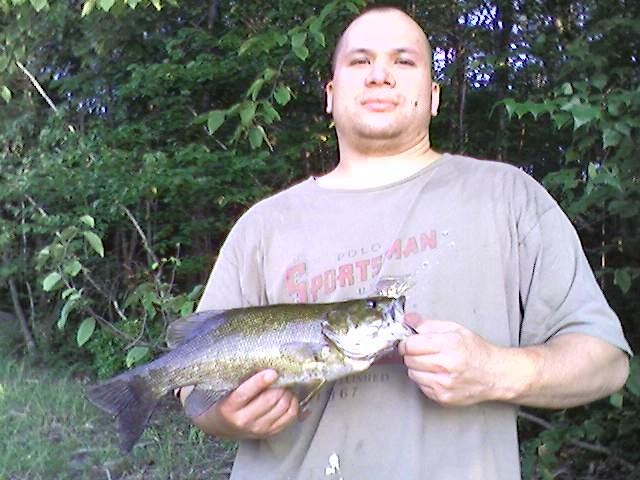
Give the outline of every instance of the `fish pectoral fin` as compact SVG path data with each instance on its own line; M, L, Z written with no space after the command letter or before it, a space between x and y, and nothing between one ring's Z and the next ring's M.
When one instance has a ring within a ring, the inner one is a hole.
M198 385L191 392L188 396L185 402L185 414L191 418L196 417L204 413L223 397L228 394L229 390L217 390Z
M307 406L312 399L320 390L326 383L326 379L321 379L312 384L310 389L307 394L303 399L299 401L299 407L301 412L305 411Z
M327 344L306 342L290 342L283 344L280 348L280 352L282 356L289 357L296 361L305 362L312 361L317 362L323 360L323 350L329 346Z

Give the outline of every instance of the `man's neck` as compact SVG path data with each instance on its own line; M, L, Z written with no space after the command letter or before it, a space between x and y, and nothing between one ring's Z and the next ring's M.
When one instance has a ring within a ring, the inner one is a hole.
M409 177L421 170L441 156L440 154L431 150L428 135L415 145L408 149L394 154L377 156L356 151L340 146L340 160L338 166L327 174L316 179L318 185L324 188L349 189L357 190L377 187L397 182Z

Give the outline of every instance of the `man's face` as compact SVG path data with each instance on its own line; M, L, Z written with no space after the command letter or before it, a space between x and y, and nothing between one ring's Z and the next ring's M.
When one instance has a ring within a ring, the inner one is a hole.
M333 115L338 135L341 139L358 142L376 140L390 140L401 146L410 145L427 135L430 117L437 113L439 93L437 85L431 82L431 60L424 33L412 19L400 11L372 11L355 20L345 32L338 48L333 79L326 87L327 99L327 112Z

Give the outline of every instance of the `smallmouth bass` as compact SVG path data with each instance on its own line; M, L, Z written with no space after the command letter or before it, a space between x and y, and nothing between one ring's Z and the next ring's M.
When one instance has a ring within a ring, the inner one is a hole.
M301 409L324 384L367 369L380 357L393 350L400 341L416 332L404 322L404 297L393 298L380 296L363 299L321 304L282 304L217 311L201 311L174 322L168 327L167 344L172 350L150 362L120 374L103 383L89 387L86 394L93 404L117 418L121 450L128 453L142 434L155 407L162 396L179 387L196 385L186 401L185 410L188 416L195 417L203 413L254 373L269 368L276 370L280 376L273 386L291 388L299 399Z

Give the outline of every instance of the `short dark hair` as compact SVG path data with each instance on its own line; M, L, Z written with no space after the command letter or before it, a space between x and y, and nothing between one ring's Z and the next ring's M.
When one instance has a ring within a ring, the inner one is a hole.
M376 12L395 11L402 13L410 17L402 8L391 5L368 5L356 15L351 18L336 41L335 47L331 59L331 77L333 77L335 71L337 60L338 51L340 50L344 35L349 26L356 20L365 15ZM431 56L431 46L425 32L425 37L428 55Z

